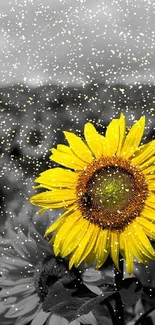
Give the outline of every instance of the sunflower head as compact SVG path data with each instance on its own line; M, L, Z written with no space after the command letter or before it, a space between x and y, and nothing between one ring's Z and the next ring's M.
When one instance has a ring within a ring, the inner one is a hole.
M71 132L64 132L69 145L58 145L57 149L53 149L51 159L54 161L67 168L53 168L42 173L36 180L40 185L37 187L42 187L48 190L34 196L29 199L34 204L42 207L42 211L55 208L64 208L66 210L56 222L47 229L45 235L48 236L54 231L54 235L49 242L53 244L55 255L59 254L63 257L70 255L70 260L69 264L70 268L74 265L77 267L84 259L89 264L96 262L96 268L101 267L110 254L117 268L119 268L119 252L126 260L126 264L128 273L132 273L134 257L143 263L147 263L149 257L154 259L155 253L149 241L148 237L155 238L154 212L155 204L155 187L154 183L155 177L155 140L144 145L140 145L144 131L145 121L145 116L141 117L127 132L124 114L121 114L120 118L112 120L108 126L105 135L99 134L95 128L91 123L87 123L84 128L84 133L85 139L83 140Z
M138 169L131 165L129 162L118 157L101 157L99 160L95 161L86 168L80 176L78 181L77 192L79 199L79 207L87 219L97 224L103 229L116 229L120 230L125 228L128 223L135 218L144 205L145 198L147 197L148 189L143 175L139 173Z

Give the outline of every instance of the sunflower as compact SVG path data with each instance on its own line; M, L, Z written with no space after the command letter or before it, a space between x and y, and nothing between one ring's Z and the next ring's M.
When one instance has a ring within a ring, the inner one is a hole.
M14 227L14 223L7 223L7 233L6 238L0 238L0 285L1 289L0 294L0 325L24 325L28 324L37 325L65 325L69 324L73 325L88 324L97 325L97 322L92 312L89 312L89 314L83 315L70 323L63 317L43 310L43 304L55 281L67 275L71 278L74 278L74 274L70 272L63 261L54 257L51 248L46 241L34 227L33 224L29 224L28 230L22 230L21 227ZM81 277L85 285L90 287L91 283L91 279L88 272L82 272ZM93 272L94 276L92 278L97 284L97 277ZM97 291L97 287L92 282L92 288ZM98 273L98 277L101 278L101 277Z
M96 268L100 268L110 255L116 267L119 269L119 253L126 261L127 274L131 274L133 269L134 257L142 263L147 264L149 259L155 259L155 252L148 238L155 239L155 139L147 144L140 145L144 131L145 123L145 118L143 115L130 129L126 127L125 115L121 114L120 118L112 120L108 126L105 135L99 134L93 125L89 122L85 124L84 131L85 141L71 132L63 132L70 146L58 144L57 149L52 149L52 155L50 158L55 162L67 168L66 169L58 167L42 172L36 180L39 185L35 188L44 188L48 190L30 197L30 202L35 205L42 207L41 212L47 209L58 209L63 208L66 210L55 223L50 226L46 231L45 236L49 236L55 230L54 234L48 243L53 244L55 256L59 254L63 257L69 256L69 268L71 269L74 264L77 268L84 259L90 265L95 262Z

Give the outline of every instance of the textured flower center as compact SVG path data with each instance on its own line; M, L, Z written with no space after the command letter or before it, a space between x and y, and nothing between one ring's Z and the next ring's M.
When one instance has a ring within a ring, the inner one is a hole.
M44 301L48 295L53 285L58 281L62 280L67 281L65 280L70 280L70 281L75 279L75 274L74 269L70 272L64 262L61 258L56 258L52 256L47 256L37 264L35 270L34 275L34 279L36 290L41 301Z
M124 208L134 196L137 189L134 182L133 176L127 172L127 171L115 166L109 166L104 169L98 170L100 171L95 172L93 176L87 185L87 189L90 197L89 198L92 203L92 205L104 210L116 212L120 209Z
M139 170L128 162L118 157L107 157L96 160L85 169L79 178L79 180L77 188L79 200L79 206L84 216L94 223L99 225L103 228L120 229L124 228L129 222L139 215L144 205L144 202L147 196L148 191L146 182L144 177L140 170Z

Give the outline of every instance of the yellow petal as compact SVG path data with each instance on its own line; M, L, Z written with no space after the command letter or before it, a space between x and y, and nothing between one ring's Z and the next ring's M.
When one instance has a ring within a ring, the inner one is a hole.
M101 267L103 265L107 258L109 254L110 250L110 234L109 230L105 229L100 231L98 237L95 248L96 254L97 263L96 266L97 269Z
M152 157L139 166L141 168L139 169L144 169L144 170L148 168L148 166L154 167L155 169L155 156Z
M69 215L73 213L74 209L73 208L71 209L66 211L54 222L49 227L46 231L44 235L44 237L46 237L56 229L62 224L63 224L66 219Z
M81 217L81 213L78 209L77 211L75 211L71 214L67 218L61 226L57 232L55 238L53 247L54 249L54 253L56 256L60 253L61 249L61 247L66 238L67 234L73 231L73 227L75 226L76 228L76 223Z
M113 119L107 128L106 135L105 141L106 140L104 147L105 146L104 150L106 155L109 156L115 155L119 156L121 152L122 146L124 142L125 134L125 117L121 112L121 115L119 119Z
M151 201L148 199L145 201L145 206L153 209L154 211L155 214L155 203Z
M140 247L143 254L149 258L154 259L155 259L155 252L149 240L145 234L141 226L135 221L135 222L130 225L133 227L134 235L136 237L139 244L139 248Z
M70 146L70 147L77 157L86 163L91 163L93 159L92 153L91 152L87 146L81 139L81 138L75 135L74 133L65 131L64 134Z
M95 226L95 227L92 234L91 239L88 243L88 246L87 244L85 251L84 249L82 255L81 253L81 257L80 260L74 265L77 267L85 260L87 256L92 254L93 257L94 255L94 249L97 238L100 231L100 228L97 226ZM84 236L81 242L83 241L84 243L85 239ZM90 227L89 228L87 231L89 231ZM93 224L92 226L94 226ZM85 236L86 238L86 235Z
M121 113L121 115L119 121L119 142L117 152L117 156L119 156L121 152L122 147L124 142L125 136L126 123L124 114Z
M72 171L61 168L52 168L41 173L40 176L34 181L41 184L40 187L44 187L52 191L53 187L63 188L71 188L75 189L78 179L78 174Z
M132 253L129 249L129 248L126 238L125 240L125 251L126 265L126 269L128 274L131 275L132 271L133 273L134 261L133 255Z
M77 157L69 147L65 146L63 146L69 149L70 150L64 151L60 151L57 149L52 149L52 156L51 154L50 159L63 166L77 170L82 170L86 165L86 163Z
M112 259L117 269L119 270L119 232L115 231L111 231L111 238L110 253Z
M91 249L92 251L99 231L100 231L99 227L94 225L95 224L89 224L89 228L88 228L87 232L79 244L78 248L75 251L72 255L69 262L69 267L70 269L73 265L74 263L75 267L78 267L81 263L91 251Z
M70 189L55 190L54 188L54 190L41 193L35 195L30 198L30 202L35 205L43 207L56 208L64 207L64 208L71 204L73 204L77 199L75 191L74 191Z
M44 235L44 237L46 237L50 234L61 225L62 225L65 219L63 215L59 217L46 231Z
M129 246L131 251L133 254L141 263L146 264L148 263L148 259L143 253L141 249L141 246L136 236L135 236L133 227L129 227L131 226L129 225L126 230L126 236L127 236L126 238L128 245Z
M141 165L142 164L150 158L155 154L155 140L151 141L151 142L146 144L139 147L137 151L136 151L134 156L131 160L132 163L137 166L137 165Z
M154 194L150 192L148 197L145 201L145 206L148 206L155 210L155 195Z
M120 234L120 242L123 242L123 245L122 245L124 249L123 250L123 254L126 261L126 269L128 274L130 275L132 273L133 269L134 262L133 257L132 251L131 251L129 243L125 232L124 232ZM121 251L122 253L122 248Z
M155 224L154 224L146 219L146 218L141 217L137 217L136 220L136 222L140 224L144 230L147 236L148 236L152 239L155 240Z
M142 171L144 175L146 178L146 179L150 179L152 176L154 179L155 175L155 165L151 166L143 170Z
M147 182L147 183L149 191L155 191L155 181L151 181L153 180Z
M145 117L143 116L133 125L125 139L121 152L121 156L126 158L127 159L131 157L137 149L140 143L144 132L145 122Z
M153 221L155 221L155 210L148 206L145 206L141 212L141 214L143 217Z
M60 144L57 145L57 150L58 150L64 153L73 154L73 153L70 147L66 145ZM51 152L53 149L52 147Z
M46 208L43 208L38 211L38 213L39 215L43 213L47 210L47 206ZM50 209L50 208L49 207L49 209Z
M119 144L119 119L113 119L108 126L106 132L106 137L105 135L106 143L106 155L109 156L115 155L117 151Z
M146 181L150 182L149 181L151 180L155 182L155 173L150 174L146 174L145 172L145 175L143 170L143 173L145 176ZM146 170L145 169L145 171L146 171Z
M124 236L124 232L121 232L120 235L120 253L125 260L125 245Z
M105 143L105 139L104 136L100 135L96 130L94 126L90 123L86 123L84 128L84 132L85 138L87 142L89 147L95 156L96 158L100 158L102 156L103 152L103 147Z
M145 202L149 201L155 204L155 194L150 192Z
M89 222L85 219L81 218L76 225L72 230L71 232L67 234L65 239L63 243L62 244L61 251L61 255L63 258L75 250L75 249L79 244L87 231L89 224Z

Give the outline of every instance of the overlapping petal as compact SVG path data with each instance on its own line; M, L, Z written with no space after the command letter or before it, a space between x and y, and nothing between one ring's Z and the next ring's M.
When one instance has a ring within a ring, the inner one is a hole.
M121 150L123 143L125 135L125 119L123 114L122 113L120 119L113 119L108 126L106 131L106 135L105 137L106 141L104 151L104 155L108 156L112 156L116 154L120 155Z
M86 165L86 163L82 160L77 157L79 156L76 156L70 147L63 145L59 145L58 144L57 149L52 149L52 154L50 157L50 159L63 166L76 170L82 170Z
M128 245L129 248L130 246L130 251L131 251L133 256L137 258L141 263L146 264L148 263L148 258L143 253L141 249L141 247L140 243L137 238L134 232L134 229L132 225L130 228L130 224L125 230L124 234L125 234Z
M103 229L105 230L100 231L100 233L99 233L95 248L96 257L97 261L96 268L100 268L104 263L106 260L109 254L110 250L110 231L107 229Z
M79 245L75 251L72 255L69 262L69 268L73 268L72 267L74 264L76 267L81 264L81 263L94 248L99 232L99 227L94 225L90 223L86 233L84 237L82 239Z
M87 220L85 220L82 218L81 218L76 225L77 226L72 229L72 232L68 232L68 233L65 238L62 244L61 251L61 256L64 257L68 255L74 251L78 245L80 245L82 239L85 235L88 229L89 224L88 224Z
M145 122L145 117L143 116L132 126L128 134L127 135L122 148L121 153L121 157L124 157L125 159L129 159L135 152L138 148L142 138L144 132Z
M99 134L91 122L85 124L84 131L85 138L89 147L96 158L100 158L102 155L104 151L105 143L105 137Z
M75 191L74 191L70 189L61 189L63 190L55 189L51 190L53 191L49 191L37 194L31 197L30 201L31 203L48 209L57 208L65 208L73 204L77 199Z
M140 165L144 163L154 155L155 155L155 140L153 140L147 144L140 146L131 160L133 164L137 166L138 165Z
M70 147L76 156L80 159L86 163L91 163L93 159L93 157L91 152L86 144L82 141L80 137L76 136L75 134L71 132L66 132L65 130L64 134L70 146Z
M120 235L118 231L111 231L111 240L110 251L111 257L114 263L117 268L118 270L119 268L119 244L120 238L119 240Z
M74 211L70 216L66 218L66 219L62 225L58 230L56 234L54 244L53 246L55 255L58 255L60 253L61 249L61 247L66 237L66 235L74 230L74 227L76 227L76 223L81 219L81 215L80 211Z
M129 246L128 238L128 234L125 230L124 232L120 234L120 252L123 257L126 261L126 269L129 275L132 273L133 268L134 258L133 253Z
M78 174L70 170L68 170L61 168L54 168L50 169L41 173L39 177L34 181L41 184L40 185L36 187L43 187L47 189L51 190L54 188L66 188L75 189L76 187L77 182L78 178Z
M150 221L143 217L138 217L137 219L136 217L136 222L140 224L144 231L146 235L153 239L154 241L155 239L155 225L152 220Z

